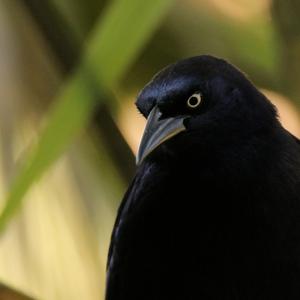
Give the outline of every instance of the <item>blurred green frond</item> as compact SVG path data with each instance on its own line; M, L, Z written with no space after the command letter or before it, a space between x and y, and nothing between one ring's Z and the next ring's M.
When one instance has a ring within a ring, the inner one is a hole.
M154 0L150 2L142 2L138 0L115 0L107 9L93 31L92 37L87 44L87 50L81 64L62 90L49 115L47 124L36 146L31 152L29 158L25 158L25 163L13 182L0 218L0 230L3 230L13 214L20 207L22 198L34 183L62 153L80 130L86 126L99 97L95 93L95 86L110 88L114 87L132 63L159 23L159 22L173 0Z

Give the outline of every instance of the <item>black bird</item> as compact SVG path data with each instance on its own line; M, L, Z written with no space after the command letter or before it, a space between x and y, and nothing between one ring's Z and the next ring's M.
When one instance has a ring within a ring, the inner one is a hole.
M300 142L280 125L275 108L263 94L257 90L243 73L224 60L208 56L197 56L180 61L160 71L139 94L136 104L138 109L148 120L137 158L138 167L136 175L125 196L119 210L112 237L108 260L106 300L166 300L170 299L233 300L283 300L300 299Z

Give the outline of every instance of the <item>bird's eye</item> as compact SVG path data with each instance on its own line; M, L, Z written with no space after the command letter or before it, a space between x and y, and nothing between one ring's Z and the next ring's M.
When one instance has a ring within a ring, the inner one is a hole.
M188 98L187 102L187 106L190 108L195 108L199 106L201 104L202 100L202 94L200 92L196 92L198 93L195 93Z

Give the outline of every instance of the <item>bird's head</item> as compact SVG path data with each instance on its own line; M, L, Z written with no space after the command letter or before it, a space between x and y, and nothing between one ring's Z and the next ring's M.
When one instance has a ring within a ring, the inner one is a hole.
M224 60L205 55L189 58L178 62L167 67L157 74L144 88L140 93L136 101L137 109L148 119L137 156L137 164L141 163L150 154L155 152L160 148L165 148L165 153L177 152L184 153L186 149L196 144L209 145L210 141L221 139L223 142L239 136L247 137L255 134L255 132L267 130L272 127L277 120L274 106L254 86L243 73Z

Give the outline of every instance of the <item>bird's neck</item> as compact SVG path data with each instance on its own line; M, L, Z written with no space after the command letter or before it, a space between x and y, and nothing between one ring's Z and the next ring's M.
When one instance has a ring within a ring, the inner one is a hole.
M185 176L192 173L195 178L200 176L206 180L216 180L213 178L226 178L235 182L241 181L254 176L262 176L266 171L265 167L270 159L276 157L278 146L281 142L279 139L282 128L280 124L269 128L258 129L252 132L239 130L228 132L220 130L219 132L214 131L214 135L203 135L193 141L190 145L186 145L182 150L175 153L164 152L164 156L160 155L156 156L165 158L158 161L152 160L163 170L169 171L170 176Z

